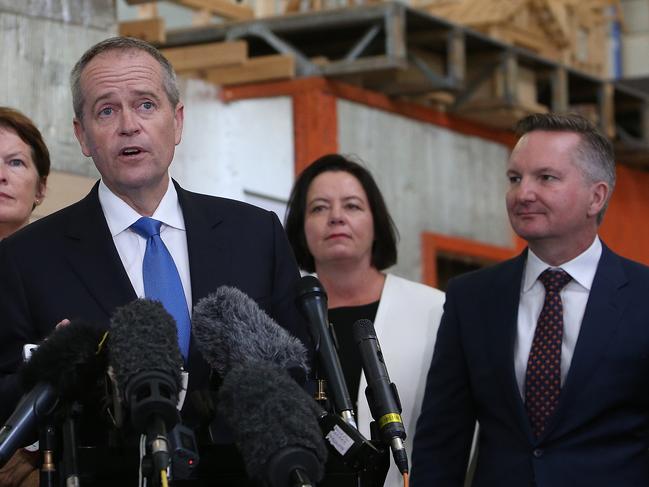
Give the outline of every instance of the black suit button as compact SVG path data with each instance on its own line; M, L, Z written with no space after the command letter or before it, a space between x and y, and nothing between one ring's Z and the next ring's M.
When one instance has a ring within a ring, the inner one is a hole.
M533 452L534 457L539 458L543 456L544 451L541 449L534 449Z

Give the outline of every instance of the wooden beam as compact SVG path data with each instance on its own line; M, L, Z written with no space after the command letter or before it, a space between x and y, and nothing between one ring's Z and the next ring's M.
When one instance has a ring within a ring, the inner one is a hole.
M270 55L251 58L242 65L236 65L212 68L205 70L205 78L210 82L221 85L235 84L291 78L295 76L295 61L292 56L284 55Z
M240 5L228 0L171 0L173 2L190 8L209 11L213 14L228 20L248 20L254 18L254 11L249 6Z
M151 19L138 20L122 22L119 25L119 35L122 36L138 38L153 43L164 43L166 40L166 34L164 20L161 18L153 18Z
M205 9L201 9L193 12L192 19L192 26L205 26L210 24L212 20L212 14L209 10Z
M248 50L246 41L234 41L230 42L221 42L180 47L160 49L164 56L169 60L176 71L181 72L205 69L236 64L242 64L247 60Z
M153 3L148 3L137 6L137 19L147 19L154 18L158 17L157 2L151 2Z

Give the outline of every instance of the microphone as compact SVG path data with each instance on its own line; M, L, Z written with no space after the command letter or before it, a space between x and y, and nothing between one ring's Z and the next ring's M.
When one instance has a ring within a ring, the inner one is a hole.
M174 427L179 421L179 414L177 408L179 390L181 389L181 372L183 361L179 348L175 321L159 302L143 299L138 299L116 310L111 320L109 363L114 373L116 383L129 409L131 424L138 433L147 435L147 442L151 451L155 472L166 472L170 459L167 431Z
M400 414L402 409L396 386L390 380L375 330L371 320L362 319L355 322L353 326L354 340L358 345L361 356L361 360L367 383L366 394L371 413L379 428L379 434L383 442L390 445L396 465L401 473L408 473L408 459L403 441L406 437L405 429Z
M192 320L192 329L197 346L210 366L222 377L236 365L252 362L267 361L287 370L297 382L304 383L308 372L307 351L302 342L280 326L260 308L254 300L237 288L225 286L221 286L213 293L201 299L194 308Z
M194 308L192 326L197 346L206 360L230 385L225 387L225 394L235 395L239 392L236 387L250 387L247 392L252 398L249 402L252 406L259 407L268 387L259 374L277 375L277 370L288 369L295 380L295 375L304 376L308 370L306 350L300 341L293 337L266 314L248 295L233 287L222 286L214 293L200 300ZM378 477L375 471L380 470L381 452L362 436L360 432L336 415L327 412L299 387L295 393L295 382L284 387L286 380L278 379L277 390L271 393L282 396L276 404L282 404L283 411L276 415L283 418L293 411L293 400L298 401L300 410L304 412L307 402L315 415L321 431L320 440L324 437L329 447L328 451L339 458L351 468L364 470ZM221 400L219 410L239 437L242 431L248 431L249 425L230 412ZM282 438L283 425L275 424L276 418L266 412L265 420L259 423L262 429L267 428L270 422L278 429L273 433ZM250 472L258 472L260 468L256 455L243 457L247 465L249 460L254 463L246 469ZM276 463L274 469L287 468L295 465ZM238 441L242 454L251 447ZM300 460L302 453L293 447L292 451ZM254 441L258 437L251 433L249 441ZM303 430L312 420L304 420ZM244 415L245 407L235 413ZM262 402L266 405L271 402L267 398ZM280 449L281 445L273 444L273 448ZM290 470L284 470L284 479ZM308 450L310 445L301 445ZM242 371L247 369L249 377ZM257 416L264 413L256 411ZM241 375L245 377L234 380Z
M320 362L324 370L335 408L347 423L356 427L356 423L353 414L354 408L347 388L332 334L332 330L328 320L327 301L327 295L319 280L313 276L303 276L299 282L296 301L309 323L309 329L317 349Z
M234 366L226 373L218 395L218 410L232 427L237 445L240 451L250 478L265 480L270 487L313 486L324 477L324 466L327 456L327 448L321 435L317 417L321 410L315 401L280 367L268 362L257 362L251 360Z
M81 397L87 395L87 390L105 370L105 359L102 353L104 341L107 332L81 321L74 321L68 325L58 328L33 352L30 360L22 366L19 371L22 388L28 391L22 398L15 410L0 430L0 466L4 465L17 449L37 441L37 428L43 421Z

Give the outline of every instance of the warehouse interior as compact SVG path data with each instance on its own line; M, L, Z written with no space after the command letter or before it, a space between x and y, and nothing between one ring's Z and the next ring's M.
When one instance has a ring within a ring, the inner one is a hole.
M602 238L615 252L649 264L649 227L644 223L649 207L649 69L645 54L649 45L649 1L643 0L415 0L408 2L300 0L182 0L150 2L138 0L72 0L65 2L33 0L0 4L4 75L0 76L0 103L16 107L31 116L42 129L54 157L47 201L34 211L37 219L83 197L98 176L91 162L80 154L72 132L68 74L75 60L91 43L118 34L140 37L160 47L178 72L186 115L185 133L172 167L172 175L188 189L243 200L271 209L282 219L289 191L297 173L326 152L352 154L374 173L400 231L399 260L394 271L401 276L442 287L450 276L516 255L524 245L511 231L504 206L504 165L515 140L511 130L516 119L533 112L578 112L596 123L614 143L618 168L618 184L601 231Z

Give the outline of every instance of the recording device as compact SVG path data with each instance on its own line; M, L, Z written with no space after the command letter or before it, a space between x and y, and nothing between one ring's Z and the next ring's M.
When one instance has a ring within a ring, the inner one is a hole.
M38 439L37 428L54 415L66 410L72 402L87 395L88 391L105 370L105 356L102 352L105 332L85 322L74 321L68 325L57 329L32 353L30 360L23 365L19 372L23 389L27 391L10 417L0 431L0 466L4 465L17 449L32 443Z
M189 479L195 470L199 461L198 448L193 430L179 422L169 433L169 440L171 448L171 464L174 477L178 479Z
M402 410L396 386L390 380L374 327L371 321L366 319L361 319L354 323L353 328L354 340L358 345L361 356L361 360L367 383L366 394L371 413L378 427L380 437L385 443L390 445L396 465L402 473L408 473L408 461L403 441L406 437L405 429L400 414Z
M109 360L118 387L128 408L131 423L136 432L147 435L147 449L152 458L154 472L146 472L147 476L157 479L158 472L165 472L170 462L170 450L167 434L180 420L177 408L178 393L181 388L181 370L183 361L178 344L176 325L174 320L159 302L143 299L138 299L116 310L111 320L111 330Z
M350 425L357 427L353 414L354 408L347 388L337 352L334 343L333 332L328 320L327 301L327 295L319 280L313 276L303 276L299 282L298 286L296 302L308 321L309 329L317 350L319 361L322 366L335 409Z
M234 433L236 443L242 455L249 477L264 481L270 487L315 486L324 476L324 466L327 456L327 448L320 432L317 418L321 408L282 368L267 362L249 361L239 365L235 365L226 373L218 395L218 410L230 425Z
M304 383L308 370L306 349L299 339L292 336L261 309L254 300L235 287L221 286L213 293L199 301L193 310L192 327L195 341L204 358L215 371L222 377L234 366L252 361L268 361L288 371L292 377L300 383Z

